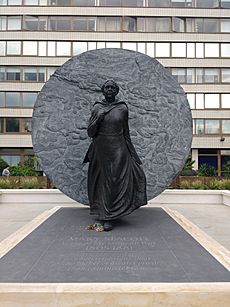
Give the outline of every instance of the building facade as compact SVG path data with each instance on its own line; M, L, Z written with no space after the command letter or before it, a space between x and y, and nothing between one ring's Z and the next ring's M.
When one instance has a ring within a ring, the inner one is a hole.
M195 161L194 169L198 169L199 165L206 163L214 166L218 171L218 175L225 175L229 174L230 154L230 0L70 0L0 0L0 156L11 165L23 162L33 154L31 138L31 121L34 103L38 93L46 81L56 68L61 65L71 57L85 51L98 48L120 48L136 50L158 59L163 65L169 69L185 90L192 110L193 118L193 131L192 156Z

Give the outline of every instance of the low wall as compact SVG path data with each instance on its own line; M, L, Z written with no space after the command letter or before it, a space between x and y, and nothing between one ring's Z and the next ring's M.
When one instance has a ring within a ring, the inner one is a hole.
M171 204L195 204L199 205L202 204L219 204L230 205L230 191L222 190L166 190L155 198L149 201L149 204L156 205L165 205L169 206ZM65 195L57 189L46 189L42 190L23 189L0 189L0 203L32 203L52 203L57 205L68 204L72 205L77 203L75 201Z

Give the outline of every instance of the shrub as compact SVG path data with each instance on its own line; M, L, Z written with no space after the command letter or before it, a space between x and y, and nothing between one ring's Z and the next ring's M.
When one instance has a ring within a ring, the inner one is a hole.
M230 190L230 180L223 180L221 181L222 187L222 189L225 190Z
M36 171L32 166L28 165L20 165L20 164L16 166L11 166L10 169L10 175L13 176L36 176L38 175Z
M191 183L191 187L192 189L196 189L201 190L206 188L203 182L199 180L197 180Z
M213 190L221 190L222 188L222 181L215 179L211 180L207 183L207 188Z
M205 176L210 177L215 176L217 175L217 171L216 171L215 167L212 166L208 164L202 164L199 168L198 172L198 176Z
M26 179L21 181L19 187L22 189L39 189L40 187L40 185L37 178L32 178L30 179Z
M1 179L0 180L0 189L9 189L13 188L12 186L12 182L11 184L10 180L6 179L7 180Z
M180 188L183 189L191 189L191 183L187 180L182 180L180 183Z

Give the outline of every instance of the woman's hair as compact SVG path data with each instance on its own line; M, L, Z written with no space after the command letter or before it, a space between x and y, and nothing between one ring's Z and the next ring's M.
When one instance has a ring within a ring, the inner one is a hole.
M111 82L115 85L116 89L116 93L117 95L119 91L119 87L115 81L111 79L108 80L107 79L103 85L102 84L101 91L104 92L104 88L107 83L110 82Z

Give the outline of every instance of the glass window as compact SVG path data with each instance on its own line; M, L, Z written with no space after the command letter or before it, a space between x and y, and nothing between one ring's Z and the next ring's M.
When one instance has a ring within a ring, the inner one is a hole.
M230 94L221 94L222 98L221 104L222 106L222 108L230 108Z
M187 94L187 98L191 109L195 109L195 94Z
M176 79L179 83L185 83L186 81L186 69L184 68L172 68L172 74Z
M205 57L219 57L219 44L217 43L205 43Z
M135 7L139 7L143 6L143 0L122 0L122 6L128 6Z
M2 81L6 79L5 71L5 67L0 67L0 81Z
M88 29L88 21L87 17L76 17L75 19L74 17L73 24L73 30L80 31L87 31Z
M230 134L230 120L222 120L222 133Z
M6 70L6 79L9 80L20 80L20 68L14 67L8 67Z
M5 92L0 92L0 107L5 107Z
M22 93L22 103L23 107L33 107L37 98L37 93L33 92L27 92L29 93L24 92L26 93Z
M35 41L24 41L23 44L23 55L35 55L36 57L37 53L37 42Z
M145 19L142 17L138 17L137 20L137 31L140 32L145 32Z
M38 30L41 31L47 31L47 16L39 16Z
M121 6L121 0L100 0L99 5L102 6Z
M82 53L83 52L87 51L87 42L73 42L73 55L77 55Z
M95 6L95 0L72 0L72 6Z
M196 109L204 109L204 94L196 94Z
M170 19L168 18L160 18L148 17L150 18L146 18L146 32L169 32L170 30Z
M205 108L219 108L219 94L205 94Z
M48 78L52 75L53 75L57 68L55 67L48 67Z
M220 124L219 120L206 119L205 122L205 133L208 134L219 134L220 132Z
M196 7L199 8L211 8L218 7L219 5L219 1L217 0L196 0Z
M38 70L38 81L41 82L45 82L46 80L46 71L45 67L39 67ZM56 71L56 68L55 69Z
M17 41L8 41L7 44L7 55L20 55L21 53L21 42Z
M56 49L55 45L57 44L54 42L48 42L48 56L55 56L55 51Z
M24 5L32 5L30 6L35 5L39 5L38 0L24 0Z
M23 29L26 30L33 31L37 31L38 29L38 17L32 16L24 16L23 21Z
M123 26L123 31L130 32L136 32L137 30L137 18L135 17L124 17Z
M18 155L19 156L13 155L1 155L1 158L5 160L8 164L8 165L12 166L14 165L18 165L18 164L20 161L20 156Z
M224 57L230 57L230 44L226 43L222 43L221 46L221 56Z
M32 67L28 68L24 68L24 81L37 81L37 69L35 66L34 68Z
M187 57L190 58L195 58L195 43L187 43Z
M46 56L46 44L47 42L40 41L39 43L38 41L38 55L41 56Z
M229 83L230 81L230 69L222 69L222 82L224 82Z
M120 43L118 42L106 42L106 48L120 48Z
M119 17L106 17L106 31L119 31L117 32L121 31L121 18Z
M137 49L137 44L135 43L123 43L123 44L122 48L125 49L136 51Z
M97 42L97 49L105 48L105 42Z
M217 69L211 68L207 68L205 69L204 70L205 73L204 78L204 82L207 83L215 83L219 82L219 70Z
M18 5L22 5L22 0L8 0L8 5L11 5L13 6L16 5L14 6Z
M168 43L156 43L156 57L170 57L170 44Z
M11 16L13 17L8 17L8 30L21 30L21 17L19 16Z
M175 32L185 32L185 18L173 17L172 20L172 30Z
M146 45L147 49L146 53L148 53L146 54L152 57L155 57L154 45L156 44L152 43L147 43Z
M187 68L187 83L195 83L195 72L193 68Z
M88 42L88 50L92 50L97 49L96 46L96 42Z
M204 56L204 44L202 43L196 43L196 58L203 58Z
M6 107L19 107L20 105L20 93L16 92L6 92Z
M230 32L230 19L222 19L221 22L221 32Z
M221 0L221 7L224 8L230 8L230 0Z
M196 128L195 133L199 135L200 134L204 134L204 120L202 119L196 119Z
M219 31L218 26L218 19L211 19L205 18L204 21L204 32L209 33L214 33L219 32L218 29Z
M137 43L137 51L143 53L144 55L146 51L145 50L145 43Z
M7 5L7 0L0 0L0 5L3 6Z
M6 42L4 41L0 41L0 56L5 56L6 52Z
M5 31L6 29L6 16L0 16L0 29L1 31Z
M187 7L192 6L192 0L171 0L173 8L174 7Z
M19 118L6 118L6 132L19 132Z
M21 132L27 132L27 133L32 131L32 118L22 118L22 123Z
M204 78L203 68L197 68L196 71L196 82L199 83L203 83L203 76Z
M69 42L57 42L57 56L70 56L71 52L71 43Z
M186 43L172 43L172 57L186 57Z
M148 0L148 7L170 7L171 5L170 0Z
M0 118L0 133L4 133L4 118ZM1 155L1 157L2 157L2 156Z

